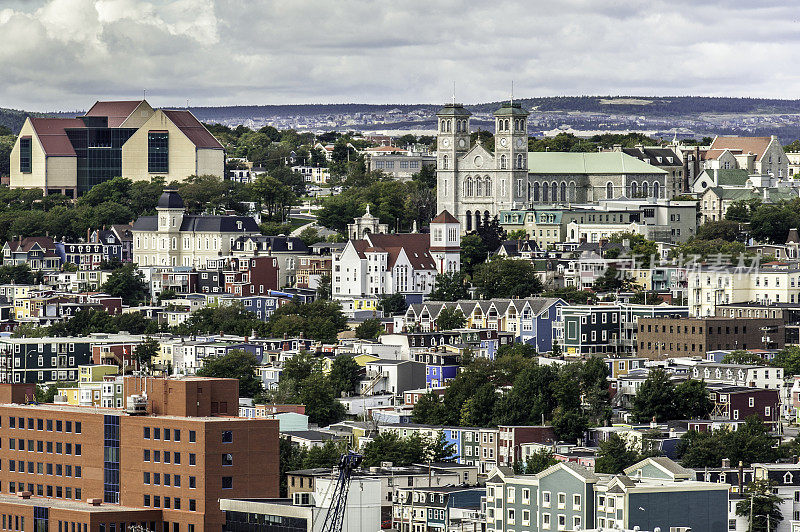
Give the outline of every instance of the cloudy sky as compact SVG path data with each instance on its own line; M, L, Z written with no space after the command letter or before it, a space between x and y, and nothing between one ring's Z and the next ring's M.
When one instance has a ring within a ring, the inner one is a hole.
M450 100L454 81L458 100L470 103L506 99L513 79L517 96L603 94L636 95L718 95L796 98L800 95L800 73L795 64L800 54L800 14L794 1L750 0L625 0L407 0L403 2L351 0L0 0L0 106L30 110L83 110L96 99L137 99L146 88L148 99L154 106L205 105L306 103L436 103Z

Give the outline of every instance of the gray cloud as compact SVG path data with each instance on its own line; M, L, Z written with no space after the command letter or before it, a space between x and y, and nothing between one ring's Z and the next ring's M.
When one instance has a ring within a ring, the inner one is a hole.
M0 106L38 110L85 108L98 98L135 98L146 88L152 105L182 105L188 97L193 105L347 102L438 102L448 100L455 80L459 101L474 102L506 98L513 79L517 96L596 94L674 95L679 94L722 95L792 98L800 92L800 77L790 66L800 50L796 8L784 2L735 0L698 2L693 0L617 1L575 0L537 1L410 0L398 6L366 0L171 0L144 2L136 0L42 0L31 2L0 0L0 31L5 46L0 47Z

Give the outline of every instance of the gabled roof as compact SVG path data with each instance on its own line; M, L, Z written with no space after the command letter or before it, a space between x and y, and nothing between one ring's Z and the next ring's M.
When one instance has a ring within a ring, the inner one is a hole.
M656 166L682 166L682 161L678 156L671 148L665 147L636 147L632 148L622 148L622 152L629 155L637 158L649 164Z
M197 148L216 149L223 149L223 146L217 140L197 119L190 111L182 110L161 110L189 139Z
M100 117L108 117L108 127L114 128L120 126L135 110L144 100L136 100L134 101L97 101L87 112L85 116Z
M561 469L565 469L581 480L591 482L600 479L597 475L588 469L574 462L560 462L552 466L537 474L537 478L541 478Z
M46 155L49 156L63 156L72 157L76 156L74 149L64 129L85 128L84 122L78 118L40 118L30 117L29 119Z
M430 240L428 235L416 233L408 234L369 234L364 237L370 248L376 251L385 251L388 255L387 267L392 268L403 251L412 265L416 270L426 270L435 269L435 262L429 251Z
M20 240L11 240L6 242L6 244L13 252L27 252L37 246L44 250L51 250L55 249L54 240L50 237L26 237Z
M756 160L760 161L772 140L771 137L751 137L729 136L717 136L711 144L709 152L716 150L723 150L727 149L733 151L739 151L742 153L752 153L756 155ZM707 153L706 158L710 158Z
M665 174L666 172L660 168L651 165L636 158L621 152L594 152L584 153L562 152L529 152L528 157L529 173L538 174L627 174L631 173L642 174Z

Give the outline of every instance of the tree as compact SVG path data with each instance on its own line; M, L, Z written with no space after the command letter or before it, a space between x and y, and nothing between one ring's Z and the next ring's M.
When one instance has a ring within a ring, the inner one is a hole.
M469 291L465 273L460 271L455 271L435 275L434 290L429 294L428 299L434 301L447 301L451 302L469 298Z
M281 376L281 381L286 380L300 382L310 376L313 372L319 368L320 361L310 352L303 350L284 361Z
M537 474L552 466L560 463L554 457L552 451L545 449L539 449L530 455L527 459L524 465L524 474Z
M403 313L407 310L408 306L405 298L402 293L396 293L389 295L381 295L377 303L377 308L383 312L385 316L390 316Z
M315 244L324 240L317 229L313 226L308 226L301 231L299 235L300 239L308 246Z
M542 366L535 362L528 361L520 372L516 373L512 388L503 394L497 401L494 418L496 423L507 425L520 425L536 423L541 423L542 419L549 419L557 403L556 395L559 391L552 386L557 376L555 366Z
M336 343L338 332L345 330L347 323L347 318L342 314L341 306L338 302L325 300L316 300L310 303L291 302L281 306L272 313L266 325L266 332L276 337L280 337L284 335L295 336L302 334L306 337L326 343Z
M239 380L239 396L244 397L254 397L262 393L263 387L261 380L256 377L258 362L254 354L238 349L233 349L223 356L204 359L203 366L197 372L197 376L224 378L234 378Z
M361 368L351 355L339 354L334 360L331 366L329 377L335 395L338 397L344 393L348 395L355 393L358 384L360 379Z
M767 480L758 480L748 484L743 498L736 504L736 514L748 518L748 532L774 531L779 529L779 524L784 519L780 506L784 500L773 492L774 483Z
M102 284L101 290L114 297L121 297L124 304L129 305L136 305L145 302L149 294L149 289L141 272L137 270L135 265L131 264L127 264L112 273L106 282Z
M675 392L673 401L674 409L672 417L686 419L703 419L707 418L713 407L705 381L689 379L679 384L675 388Z
M381 462L389 461L395 466L403 466L424 462L425 452L425 443L418 433L414 433L410 437L402 438L394 431L380 433L364 446L363 453L363 467L367 468L380 466Z
M45 387L38 385L35 390L35 402L47 404L53 403L55 397L58 393L59 388L78 388L78 382L58 381L57 382L49 384Z
M485 247L489 252L493 252L499 248L502 243L506 238L506 231L500 226L498 216L494 216L493 218L489 218L488 213L485 213L484 218L482 223L476 227L475 233L480 237L483 242Z
M628 446L624 439L615 433L612 433L607 440L600 443L598 456L595 463L595 471L598 473L615 474L619 474L638 461L639 457L637 452Z
M674 409L674 386L668 374L662 368L655 368L650 370L648 377L642 384L633 399L632 413L639 422L654 419L661 421L673 419Z
M459 413L459 421L462 426L492 426L494 423L494 412L497 399L494 385L486 383L476 388L471 396L467 400L462 403Z
M608 381L609 369L601 357L591 357L581 366L581 378L582 388L584 395L584 402L588 404L587 414L595 423L599 423L604 420L609 420L611 417L611 400L609 392L609 385Z
M317 295L318 299L323 300L329 300L331 296L331 274L323 274L320 278L318 283L317 290Z
M246 310L243 304L237 302L233 304L218 306L209 306L201 308L192 313L187 321L173 328L174 332L186 335L200 333L206 334L223 332L241 336L249 336L253 330L264 332L265 326L263 322L257 318L253 312Z
M559 440L563 441L574 442L582 440L589 425L589 420L587 416L578 410L566 410L559 407L555 411L553 416L552 425L555 433Z
M344 418L346 410L343 404L336 400L331 383L320 371L316 371L299 383L299 401L306 406L306 412L309 417L309 422L324 426L337 422Z
M764 359L757 354L743 350L736 350L725 354L721 363L730 364L757 365L764 365L765 363Z
M461 310L456 307L443 307L435 321L437 330L443 331L447 331L462 328L466 325L466 319Z
M657 254L657 246L655 242L647 239L643 236L639 234L628 232L622 233L615 233L611 235L609 241L613 243L627 243L630 248L632 255L642 258L649 259Z
M774 446L775 439L770 435L767 427L758 417L751 416L735 431L724 429L704 432L690 431L682 436L678 446L678 456L685 467L699 468L708 467L719 467L724 458L730 459L731 463L737 464L741 461L746 467L752 463L773 462L779 455L779 450Z
M444 430L439 430L437 435L426 440L425 451L425 460L434 463L452 461L457 453L457 449L455 444L447 440L444 433Z
M365 320L355 328L355 334L358 339L377 339L379 335L383 333L383 327L380 320L376 318L369 318Z
M482 239L477 234L467 234L461 238L461 250L460 254L461 260L461 269L467 275L471 275L477 265L482 264L487 258L488 250Z
M414 423L424 424L439 425L444 424L444 419L442 410L443 406L440 396L432 391L428 391L417 400L412 410L412 419Z
M800 347L794 346L790 346L778 352L771 362L771 366L780 367L784 369L784 374L787 376L800 374Z
M140 344L135 348L135 355L140 368L143 367L150 367L152 363L152 359L158 356L160 349L160 343L154 338L148 337Z
M536 274L536 269L529 261L508 258L494 257L494 258L476 267L474 273L473 282L482 298L522 298L541 293L542 289L542 284Z
M602 275L595 279L593 286L593 290L596 292L612 292L620 290L624 290L628 287L629 283L624 272L619 271L615 265L611 263L605 270Z
M742 233L739 228L739 222L731 220L726 213L726 220L707 221L697 229L697 239L710 240L719 239L731 242L738 241L742 238ZM727 210L730 214L733 205Z

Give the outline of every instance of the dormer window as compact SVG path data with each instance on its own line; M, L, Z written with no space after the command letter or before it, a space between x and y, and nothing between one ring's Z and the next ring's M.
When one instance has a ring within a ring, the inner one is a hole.
M791 472L788 472L784 475L783 480L785 484L791 484L793 480L793 476Z

